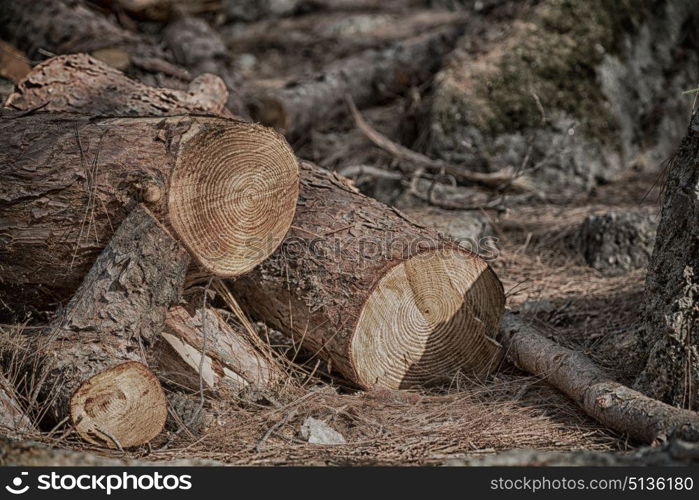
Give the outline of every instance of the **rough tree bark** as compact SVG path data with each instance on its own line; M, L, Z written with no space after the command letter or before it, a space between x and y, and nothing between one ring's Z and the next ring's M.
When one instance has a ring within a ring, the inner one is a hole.
M308 163L301 163L301 194L291 234L274 254L251 273L231 283L245 309L329 361L330 366L360 387L402 388L442 380L460 370L481 374L497 367L501 352L500 346L492 338L496 333L504 305L502 285L488 264L472 253L438 236L434 231L415 225L398 212L356 192L346 180Z
M224 114L228 95L225 84L219 77L211 74L202 74L191 82L187 91L154 88L131 79L124 74L105 63L85 54L72 54L52 58L38 65L18 83L14 92L8 98L4 106L15 109L24 110L41 107L42 111L68 111L78 113L105 115L154 115L196 113Z
M582 353L565 348L539 334L533 326L523 321L514 313L506 312L498 338L513 363L521 369L544 379L570 397L591 417L610 428L645 443L660 443L672 437L685 438L692 441L699 440L699 413L676 408L651 398L614 381Z
M40 308L70 297L99 253L135 201L144 201L207 271L227 277L248 271L275 249L290 226L298 193L298 165L292 151L278 133L255 124L212 117L181 116L162 118L92 118L75 115L38 113L21 116L6 114L0 118L0 256L0 298L5 314L28 304Z
M645 393L679 407L699 411L699 113L695 112L686 137L669 164L661 217L646 280L643 326L640 331L640 358L645 360L645 365L636 383L637 387Z
M125 219L88 273L63 313L43 335L34 340L41 385L30 390L39 392L47 416L52 423L61 423L68 417L80 436L91 443L119 448L139 445L148 442L162 430L167 416L167 401L157 379L146 366L146 352L156 341L161 331L168 308L179 301L190 259L188 253L145 207L138 205ZM35 369L35 362L30 362L28 369Z
M236 393L249 386L262 390L270 388L282 380L282 374L270 359L255 350L252 342L242 328L234 328L215 310L198 308L191 314L185 307L175 306L169 310L158 346L154 351L155 355L154 363L158 377L197 392L200 388L200 381L204 382L204 388L220 393L232 392ZM202 364L202 352L205 357Z
M460 32L460 28L448 27L416 37L381 50L371 49L331 64L321 73L305 80L288 82L282 88L260 88L251 92L251 115L261 123L279 128L292 140L298 139L313 126L325 123L346 111L345 99L349 95L360 108L380 101L383 96L400 94L411 86L425 81L433 74L443 55L451 49Z

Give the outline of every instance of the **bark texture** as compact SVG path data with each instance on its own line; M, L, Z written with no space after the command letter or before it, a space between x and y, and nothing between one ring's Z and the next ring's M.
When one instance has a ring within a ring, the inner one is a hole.
M669 164L661 217L646 280L644 325L641 330L641 359L645 358L645 366L637 381L637 387L648 395L665 401L676 406L699 411L699 114L695 112L685 139Z
M541 377L575 401L588 415L608 427L642 442L651 444L665 441L672 437L684 438L693 441L699 440L699 413L676 408L647 396L614 381L582 353L565 348L544 337L531 325L523 321L515 313L505 312L499 338L510 360L519 368L536 376Z
M287 82L283 87L275 89L260 89L253 92L251 114L256 120L281 130L292 140L298 139L312 127L328 122L346 111L345 99L349 95L357 106L361 107L377 103L385 96L394 96L430 78L444 55L451 49L460 32L460 28L448 27L407 40L381 50L370 49L357 55L332 63L319 74L304 80Z
M0 261L0 300L5 313L21 313L25 304L41 310L70 297L114 231L137 201L143 201L189 250L205 270L228 277L250 269L275 249L291 224L298 190L296 158L282 137L267 128L239 121L208 117L181 116L165 118L92 118L74 115L41 113L22 116L6 114L0 120Z
M217 310L197 308L192 315L185 307L177 306L169 309L153 363L157 366L156 372L161 379L173 382L190 390L198 391L202 381L205 388L221 394L229 392L236 393L249 386L262 390L268 389L282 380L282 374L274 365L272 360L261 354L254 346L253 341L242 328L235 328L226 321Z
M408 387L444 379L460 369L483 374L496 367L500 354L500 346L489 337L496 332L504 302L502 286L490 267L477 256L423 227L415 225L399 212L357 193L347 180L304 162L301 167L301 195L291 233L273 256L251 273L231 283L245 309L326 359L331 367L359 386Z
M26 110L40 106L43 111L66 111L102 115L155 115L193 113L224 114L228 95L224 82L215 75L203 74L193 80L186 91L154 88L131 79L124 74L105 63L85 54L72 54L52 58L38 65L18 83L16 90L9 97L4 105L13 109Z
M158 381L145 365L147 351L156 341L161 332L168 308L179 301L190 258L186 251L153 216L145 207L138 205L125 219L88 273L64 312L35 344L43 383L40 389L49 419L57 424L68 416L82 438L95 444L118 448L138 445L148 442L162 430L167 416L167 401Z

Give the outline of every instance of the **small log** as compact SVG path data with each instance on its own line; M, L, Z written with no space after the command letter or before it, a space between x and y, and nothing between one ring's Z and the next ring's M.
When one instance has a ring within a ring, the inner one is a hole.
M0 115L0 262L0 302L18 313L26 303L42 309L70 297L110 237L136 201L143 201L191 253L199 265L212 274L231 277L250 270L275 249L290 227L298 191L298 168L295 156L283 138L274 131L255 124L221 118L198 116L111 118L94 118L65 114Z
M225 321L221 314L212 309L195 309L193 316L185 307L175 306L168 311L158 348L156 348L156 372L162 380L168 380L191 390L199 391L201 380L204 384L204 388L217 392L231 391L236 392L250 386L260 389L267 389L282 379L282 374L274 367L273 363L254 348L252 342L242 328L235 328Z
M15 390L5 376L0 373L0 428L12 435L18 435L20 436L24 433L34 430L34 426L18 402L16 397Z
M582 353L565 348L544 337L531 325L521 320L516 313L506 312L498 339L506 350L508 358L519 368L536 376L541 377L575 401L588 415L609 428L645 443L659 443L673 437L685 438L694 441L699 440L699 413L677 408L648 397L613 380Z
M331 64L319 74L305 80L288 82L281 88L262 88L252 91L250 111L253 118L262 123L280 129L291 141L300 138L313 126L325 123L346 113L347 109L345 100L348 95L360 107L376 104L386 95L394 96L430 78L440 63L443 55L451 49L462 29L455 27L448 27L401 42L382 50L371 49Z
M39 392L50 423L61 423L68 417L78 434L88 442L113 448L131 447L149 442L163 429L167 415L167 401L157 379L146 366L146 353L160 335L168 308L179 301L190 258L187 252L144 206L138 205L125 219L88 273L63 313L35 342L42 383Z
M246 311L287 335L328 361L332 368L360 387L404 388L442 380L461 370L476 374L486 373L497 367L502 349L494 340L504 306L503 288L493 270L475 254L442 238L434 231L416 225L398 212L355 191L347 180L307 163L301 163L301 194L291 233L273 255L250 273L230 283Z
M66 111L91 114L154 115L193 113L203 113L224 114L228 95L225 84L219 77L209 74L203 74L191 82L187 91L154 88L133 80L109 65L86 54L72 54L52 58L38 65L18 83L15 91L8 98L4 106L22 111L40 107L44 111Z

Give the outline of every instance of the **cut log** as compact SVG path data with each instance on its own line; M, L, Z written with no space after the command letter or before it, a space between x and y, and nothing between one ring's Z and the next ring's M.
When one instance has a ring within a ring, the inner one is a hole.
M20 436L25 433L35 430L33 424L23 410L16 397L15 390L5 376L0 373L0 430L14 436Z
M677 408L651 398L614 381L582 353L565 348L539 334L537 330L514 313L506 312L498 339L506 350L508 358L520 369L542 378L574 400L588 415L609 428L645 443L658 443L673 437L683 438L693 441L699 440L699 413Z
M135 201L143 201L186 247L205 270L223 277L244 273L266 258L282 240L293 218L298 192L298 165L289 145L274 131L255 124L212 117L181 116L164 118L91 118L65 114L27 114L20 116L6 114L0 118L0 257L0 302L12 312L27 303L39 308L71 297L81 280Z
M443 380L460 370L482 375L497 367L502 351L494 339L504 306L504 295L501 283L486 262L465 249L443 239L433 231L415 225L398 212L356 192L346 180L308 163L301 163L301 194L291 234L274 254L251 273L231 282L242 306L253 316L263 320L327 360L332 368L360 387L404 388Z
M644 306L643 324L640 330L641 359L646 362L636 383L637 387L645 393L674 405L693 410L699 411L699 167L699 113L694 112L687 136L669 164L661 216L654 248L647 272Z
M231 57L220 35L203 19L191 17L184 17L169 24L163 34L163 39L173 55L175 61L180 65L186 68L195 76L207 73L219 76L225 84L229 92L228 108L239 114L243 109L242 99L239 93L242 83L242 79L234 70Z
M204 383L204 388L217 392L231 391L236 393L247 387L254 387L258 389L267 389L282 380L282 375L269 359L255 349L252 340L242 328L233 328L217 311L207 308L205 314L200 307L192 314L183 306L175 306L168 312L154 362L157 367L156 372L162 380L166 380L191 390L198 391L200 387L200 381Z
M78 113L110 115L150 115L179 114L196 112L203 113L224 114L228 95L225 84L219 77L205 73L191 82L188 91L153 88L131 79L124 74L105 63L85 54L72 54L52 58L36 66L17 86L16 90L7 98L6 107L23 110L41 107L43 111L66 111Z
M145 364L145 353L155 342L160 334L168 308L179 301L190 258L187 252L144 206L138 205L125 219L94 264L64 311L36 342L35 350L43 383L38 390L50 423L61 423L68 417L81 438L95 444L115 448L129 447L147 443L163 429L167 415L167 401L158 381Z
M416 37L381 50L370 49L359 54L336 62L330 65L321 73L305 80L288 82L281 88L262 88L252 92L251 116L263 124L276 127L282 131L292 140L298 139L313 126L325 123L345 113L347 109L345 99L348 95L360 107L378 103L387 96L393 97L409 88L429 79L440 63L443 55L451 49L461 30L456 27L449 27Z

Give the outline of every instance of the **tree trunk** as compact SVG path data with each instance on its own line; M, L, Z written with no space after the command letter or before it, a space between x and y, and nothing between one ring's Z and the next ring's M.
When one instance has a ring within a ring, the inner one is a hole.
M193 113L203 113L224 114L228 95L225 84L219 77L209 74L201 75L191 82L187 91L154 88L131 79L124 74L103 62L84 54L72 54L52 58L36 66L17 86L6 102L6 107L23 110L41 107L42 111L67 112L106 115L155 115Z
M282 374L274 365L272 361L256 350L253 343L255 339L249 339L242 328L234 328L215 310L198 308L192 314L183 306L175 306L168 312L159 344L155 351L156 372L160 378L195 391L200 390L200 380L206 389L221 392L231 391L235 393L249 386L263 390L271 387L282 380Z
M699 160L699 113L694 113L687 136L669 164L661 217L646 280L644 325L641 331L641 359L645 358L645 366L637 381L637 387L645 393L679 407L699 411L699 170L696 165Z
M146 366L146 353L156 341L162 329L167 309L179 301L190 258L187 252L144 206L138 205L125 219L94 264L65 310L36 342L41 387L32 389L40 394L49 420L54 423L62 422L68 416L79 435L91 443L119 448L140 445L153 439L163 428L167 415L167 402L159 382Z
M281 129L292 141L301 137L313 126L325 123L347 112L345 100L348 94L359 107L377 103L385 96L394 96L430 78L444 55L451 49L460 32L460 28L449 27L413 38L382 50L371 49L331 64L321 73L305 80L288 82L284 87L273 89L259 89L253 92L251 110L252 117L263 123Z
M210 117L181 116L165 118L91 118L65 114L27 114L0 116L0 263L0 301L10 312L27 303L40 308L70 297L105 244L136 201L142 200L187 248L205 270L218 275L233 276L250 270L274 250L290 227L298 191L298 169L296 159L286 142L273 131L251 123Z
M34 426L23 410L16 398L15 389L4 375L0 374L0 429L13 435L17 435L21 436L24 433L34 430Z
M665 441L671 437L686 438L695 441L699 439L699 413L679 409L648 397L614 381L582 353L562 347L540 335L535 328L520 319L517 314L506 312L498 339L502 344L508 356L517 367L545 380L571 398L590 416L611 429L645 443L655 443Z
M245 309L327 360L332 367L361 387L403 388L444 379L459 370L481 374L497 368L501 353L500 345L493 341L504 306L503 288L492 269L476 255L440 237L433 231L413 224L398 212L356 192L346 180L307 163L301 165L301 194L291 234L274 254L251 273L231 283Z

